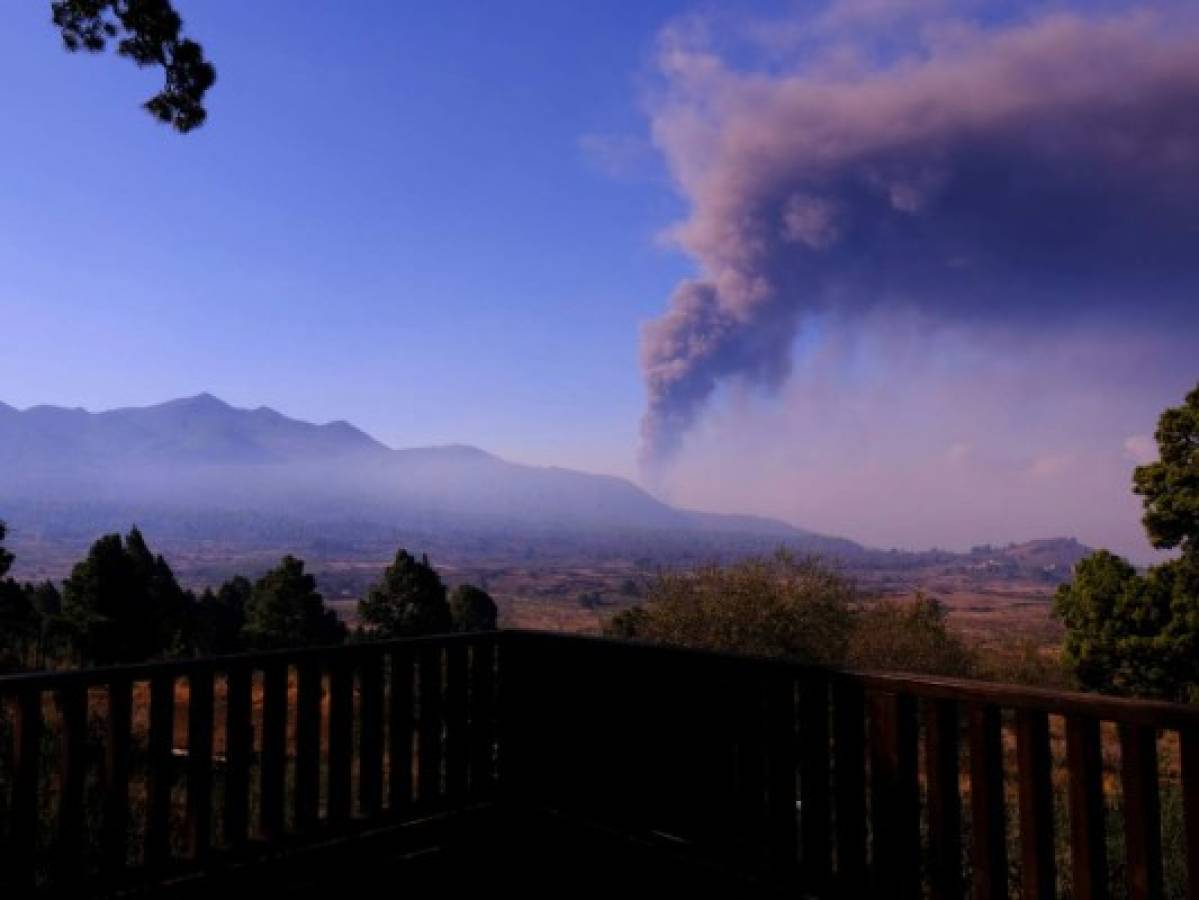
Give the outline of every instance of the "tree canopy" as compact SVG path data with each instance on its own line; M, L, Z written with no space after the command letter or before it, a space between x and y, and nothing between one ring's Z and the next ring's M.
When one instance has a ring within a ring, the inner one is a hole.
M201 45L181 35L183 22L169 0L55 0L51 4L52 19L67 51L103 52L111 41L116 41L117 54L130 59L140 67L160 66L164 73L164 87L142 105L158 120L185 134L200 125L206 120L205 95L215 82L215 69L205 58Z
M454 589L449 602L452 621L454 630L458 632L474 632L495 630L497 626L497 607L492 597L482 589L472 584L463 584Z
M254 588L248 578L238 575L224 582L215 592L210 588L203 592L195 608L193 636L195 651L201 655L236 653L242 646L247 607Z
M609 635L762 656L782 656L807 662L833 664L843 660L853 624L852 605L856 599L856 585L837 570L815 559L799 559L782 550L773 556L751 558L726 566L712 564L690 571L660 573L648 586L646 603L616 616L608 626Z
M1058 588L1053 609L1066 626L1064 658L1084 688L1114 693L1191 700L1199 699L1199 386L1188 395L1183 405L1162 412L1156 433L1160 460L1135 469L1133 490L1142 497L1145 511L1143 521L1149 539L1156 548L1180 550L1179 557L1139 572L1129 562L1103 549L1080 561L1071 582Z
M1187 557L1199 553L1199 385L1188 394L1182 406L1168 409L1161 415L1155 434L1160 460L1136 468L1134 475L1134 491L1142 497L1144 508L1143 524L1153 546L1162 549L1180 549Z
M911 602L885 600L872 605L857 616L847 651L846 663L853 668L957 676L966 676L973 673L975 662L973 655L960 638L947 628L947 611L942 603L935 599L918 594Z
M123 540L119 534L104 535L94 543L85 559L77 563L64 583L63 596L63 614L75 636L77 646L84 659L97 663L113 663L143 660L182 650L185 641L191 597L179 585L172 571L162 557L151 552L139 530L135 526Z
M2 545L7 536L7 526L5 522L0 519L0 578L6 576L14 561L14 555Z
M322 595L316 590L316 577L304 571L304 561L287 554L276 567L265 574L255 583L246 602L243 638L247 646L258 649L321 645L340 643L345 637L345 628L334 611L326 607Z
M194 654L217 655L258 648L265 649L334 644L345 640L346 628L318 591L315 576L305 572L303 561L289 555L255 582L239 575L231 577L216 588L206 588L199 598L181 586L163 557L152 552L136 526L126 536L107 534L95 541L64 582L62 594L52 582L20 583L6 575L14 558L0 543L0 671L74 662L97 664L123 663ZM0 522L0 542L7 534Z
M0 672L19 669L23 667L31 652L39 643L41 620L28 585L22 585L10 578L0 579Z
M358 615L373 637L388 638L443 633L451 631L452 620L444 583L424 555L418 559L402 547L397 553L393 562L385 569L380 581L370 589L367 597L359 602Z

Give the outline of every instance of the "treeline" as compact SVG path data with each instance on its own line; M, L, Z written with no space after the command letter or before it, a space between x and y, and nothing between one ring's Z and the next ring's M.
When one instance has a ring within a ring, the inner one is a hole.
M1199 703L1199 385L1180 404L1161 413L1155 435L1159 459L1134 469L1133 492L1142 498L1144 527L1151 546L1176 555L1143 571L1107 550L1096 551L1077 563L1072 580L1057 588L1052 613L1066 628L1060 663L1043 655L1035 645L1006 644L1000 650L968 648L946 626L946 611L934 601L919 597L914 604L860 604L851 581L818 562L782 556L659 576L647 592L647 602L615 617L607 627L613 635L761 655L783 656L816 663L944 675L962 675L1059 687L1065 685L1114 694Z
M163 556L153 553L136 526L127 535L109 534L98 539L60 587L52 582L23 583L7 576L15 558L2 545L7 529L0 521L0 671L81 665L100 665L266 649L337 644L349 640L371 640L447 632L495 629L497 609L490 595L473 585L461 585L451 594L426 557L418 558L402 548L358 607L359 626L352 634L319 592L317 582L301 559L288 555L256 581L238 575L198 594L181 586Z
M1044 655L1033 642L998 639L985 648L970 647L947 625L947 610L937 599L918 594L913 601L879 600L861 596L854 580L835 566L814 557L800 558L780 549L774 556L750 558L728 565L711 564L690 570L662 572L648 583L643 602L614 616L605 627L609 636L758 656L787 658L806 663L856 669L964 677L1061 687L1069 684L1069 674L1054 657Z

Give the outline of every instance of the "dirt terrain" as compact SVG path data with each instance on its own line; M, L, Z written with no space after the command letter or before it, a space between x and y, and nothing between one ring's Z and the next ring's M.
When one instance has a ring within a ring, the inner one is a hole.
M951 625L980 646L998 637L1029 640L1044 648L1058 645L1061 631L1050 613L1053 592L1087 548L1066 538L993 548L980 546L967 553L868 551L856 558L832 561L858 582L864 600L911 597L918 591L937 598L949 608ZM443 547L430 558L449 586L470 582L487 590L497 599L503 626L599 633L610 616L640 601L660 566L685 568L703 560L697 558L660 561L651 556L615 555L585 550L551 556L514 553L508 548L472 548L470 552ZM197 590L217 584L236 572L256 578L290 549L274 545L250 547L231 541L155 541L154 550L162 552L184 585ZM354 624L357 599L364 596L394 554L394 546L377 543L335 549L310 546L301 552L325 597L349 623ZM14 574L22 580L63 579L86 550L87 542L40 541L26 537L15 546L18 563Z

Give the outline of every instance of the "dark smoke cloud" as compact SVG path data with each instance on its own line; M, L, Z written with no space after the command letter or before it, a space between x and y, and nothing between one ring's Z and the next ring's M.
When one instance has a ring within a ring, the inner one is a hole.
M868 51L847 52L845 42L784 72L737 69L684 28L663 37L661 59L665 89L653 106L653 134L692 210L672 236L697 262L701 275L678 286L666 312L642 332L642 364L649 400L642 426L644 460L651 465L668 459L718 386L731 380L774 389L788 379L796 334L808 317L831 311L851 319L881 306L903 306L937 322L1046 329L1106 320L1193 327L1199 315L1199 40L1189 20L1159 10L1157 14L1056 15L993 26L925 27L919 51L863 64Z

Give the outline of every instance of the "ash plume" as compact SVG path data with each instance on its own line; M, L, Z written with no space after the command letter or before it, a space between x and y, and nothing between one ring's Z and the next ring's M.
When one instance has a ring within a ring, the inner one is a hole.
M662 90L651 106L653 136L691 210L671 236L696 262L700 274L676 287L666 311L642 330L641 363L649 400L642 424L642 461L651 466L668 461L718 388L732 382L773 390L788 379L797 335L810 317L830 312L852 322L883 306L901 307L956 326L1048 330L1107 320L1196 324L1199 288L1199 32L1181 7L1163 7L1154 13L1058 13L988 25L922 21L904 51L861 44L818 17L791 32L800 51L780 64L778 48L760 69L733 64L696 28L672 28L660 41Z

